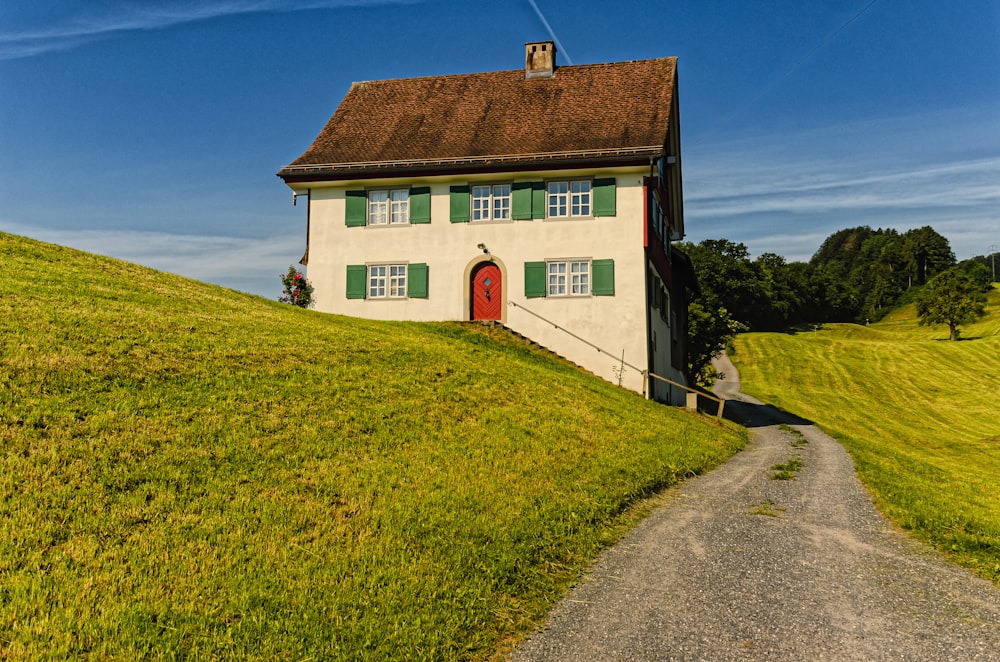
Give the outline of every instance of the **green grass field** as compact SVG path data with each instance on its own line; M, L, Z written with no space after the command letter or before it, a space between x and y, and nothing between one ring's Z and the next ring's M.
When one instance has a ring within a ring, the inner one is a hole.
M795 334L747 334L737 337L734 360L740 371L744 391L817 423L843 443L853 457L861 479L889 519L1000 585L1000 292L995 288L990 294L986 318L963 327L960 342L948 342L948 327L919 327L912 306L895 313L883 322L869 326L831 325L822 330Z
M487 659L533 626L600 549L618 538L654 491L717 465L744 444L743 431L649 402L531 348L502 330L474 325L381 323L319 314L92 255L0 233L0 625L0 658L190 659Z

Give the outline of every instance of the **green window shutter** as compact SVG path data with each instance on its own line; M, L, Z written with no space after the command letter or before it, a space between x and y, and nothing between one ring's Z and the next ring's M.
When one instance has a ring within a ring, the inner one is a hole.
M596 259L592 261L592 294L596 296L611 296L615 294L614 277L614 259Z
M450 220L452 223L469 222L470 218L470 187L467 185L450 186Z
M532 194L532 219L544 219L546 215L546 191L544 182L531 182Z
M362 299L366 298L367 284L367 267L364 265L347 265L346 288L346 295L348 299Z
M426 263L410 263L407 268L407 296L411 298L428 298L428 267Z
M609 216L616 216L616 182L615 178L600 178L594 180L592 185L593 197L593 215L596 217Z
M346 193L346 207L345 222L348 227L365 226L367 214L367 192L363 190L348 190Z
M546 264L543 260L542 262L525 262L524 267L525 297L532 298L545 297L547 289L546 286Z
M409 222L412 224L427 224L431 223L431 202L430 187L411 187L409 194Z
M512 220L532 220L532 182L517 182L512 185Z

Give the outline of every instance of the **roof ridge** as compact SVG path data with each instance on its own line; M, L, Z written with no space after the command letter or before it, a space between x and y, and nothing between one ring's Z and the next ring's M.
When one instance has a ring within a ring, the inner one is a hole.
M498 74L516 73L520 75L524 75L524 68L511 69L484 71L430 75L353 81L350 86L371 83L385 83L403 81L416 81L445 78L454 78ZM658 58L647 58L616 61L614 62L556 65L555 72L565 69L580 69L594 67L605 67L626 64L677 60L677 56L667 56Z

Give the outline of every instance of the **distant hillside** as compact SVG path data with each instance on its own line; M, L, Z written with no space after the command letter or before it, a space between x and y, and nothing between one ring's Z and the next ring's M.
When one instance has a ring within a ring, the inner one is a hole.
M631 505L665 485L714 466L742 446L742 433L645 400L531 348L500 329L460 324L383 323L324 315L93 255L0 233L0 437L5 457L0 479L1 658L108 658L169 657L291 659L486 658L537 621L595 553L622 533Z
M882 322L868 326L835 323L817 331L794 334L759 333L738 336L736 357L744 391L814 421L836 436L853 455L860 477L890 519L1000 585L1000 400L1000 291L995 286L988 299L987 317L962 327L962 342L949 342L947 326L919 326L912 304L895 311Z

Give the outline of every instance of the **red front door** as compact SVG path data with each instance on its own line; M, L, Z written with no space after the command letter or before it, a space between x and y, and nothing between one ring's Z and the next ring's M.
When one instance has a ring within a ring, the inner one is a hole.
M500 320L502 309L502 294L501 271L495 263L485 262L475 267L472 273L471 319L476 320Z

